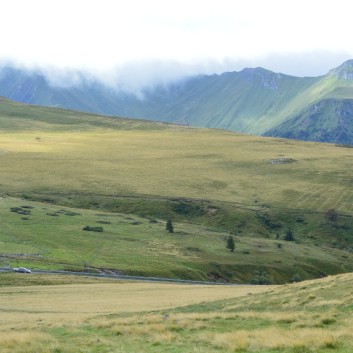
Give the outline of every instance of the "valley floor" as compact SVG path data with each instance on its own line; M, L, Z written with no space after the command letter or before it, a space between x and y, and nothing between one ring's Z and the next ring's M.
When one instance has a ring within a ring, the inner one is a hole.
M348 274L283 286L211 286L123 282L68 276L11 274L0 274L1 317L0 322L0 345L2 353L91 353L174 352L178 353L205 352L320 353L336 352L347 353L353 351L352 316L352 304L353 274Z

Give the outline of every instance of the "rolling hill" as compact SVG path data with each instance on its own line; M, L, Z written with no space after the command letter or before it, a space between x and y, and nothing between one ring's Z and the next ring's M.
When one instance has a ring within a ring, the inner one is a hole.
M39 71L26 71L10 67L2 68L0 75L0 95L25 103L53 106L101 114L163 121L192 126L218 128L259 135L286 137L307 140L349 144L353 144L353 138L349 123L351 116L350 106L353 98L353 59L332 70L326 75L318 77L295 77L269 71L262 68L246 68L239 72L230 72L217 75L189 77L180 82L175 82L165 86L156 86L146 89L141 97L119 91L78 73L77 83L70 85L50 83Z
M237 282L283 283L296 278L303 279L353 271L352 239L353 219L351 178L352 150L345 146L251 136L220 130L202 129L155 122L117 118L24 104L0 99L0 190L1 200L0 261L13 267L25 266L29 267L101 271L110 270L140 275ZM229 234L235 238L235 252L231 253L224 247ZM171 235L165 231L165 223L168 218L173 220L175 232ZM290 230L294 235L294 241L284 241L285 235ZM103 227L101 232L84 231L86 226L90 228Z

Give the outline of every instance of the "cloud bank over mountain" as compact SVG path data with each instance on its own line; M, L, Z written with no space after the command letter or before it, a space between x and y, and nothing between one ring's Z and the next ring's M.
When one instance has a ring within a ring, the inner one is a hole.
M118 65L113 68L105 69L80 69L48 65L37 66L30 64L25 64L10 60L0 60L0 69L7 66L17 68L31 72L36 71L45 76L51 86L65 87L79 86L86 82L92 83L94 82L103 84L115 90L135 94L141 97L143 91L157 85L165 86L171 83L181 81L191 76L219 74L226 72L240 71L247 67L263 67L275 72L279 72L287 75L303 77L307 76L311 77L324 75L333 67L337 66L350 58L348 53L311 52L303 54L289 55L270 55L261 59L245 60L224 59L219 61L215 60L192 61L187 63L174 60L161 61L163 60L135 61Z
M41 68L52 83L69 84L80 82L81 74L77 76L77 71L83 73L87 80L98 78L111 85L127 91L138 91L153 84L174 81L190 75L220 73L226 71L238 71L246 67L266 67L273 71L298 76L315 76L325 74L328 70L353 57L353 43L351 39L351 4L349 0L342 0L281 2L277 0L241 0L237 1L185 0L173 1L151 0L147 2L141 0L119 1L78 0L74 1L19 0L2 4L0 30L3 35L0 51L0 60L31 68Z

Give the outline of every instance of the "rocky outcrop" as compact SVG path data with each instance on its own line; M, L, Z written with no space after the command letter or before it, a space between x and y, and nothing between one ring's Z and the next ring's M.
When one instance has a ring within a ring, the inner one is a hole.
M268 89L275 91L279 91L280 87L281 80L284 75L279 73L275 73L271 71L259 67L257 68L246 68L242 70L239 74L245 76L248 82L258 85L263 88Z
M331 75L336 77L340 79L349 80L353 80L353 60L348 60L341 65L329 71L328 75Z

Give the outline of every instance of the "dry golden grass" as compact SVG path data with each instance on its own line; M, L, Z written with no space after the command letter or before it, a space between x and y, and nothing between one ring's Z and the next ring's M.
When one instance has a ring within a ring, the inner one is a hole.
M0 332L0 349L1 353L25 353L29 352L44 353L48 353L53 351L57 345L57 342L51 335L40 332L34 331L14 332L10 332Z
M6 133L1 134L0 150L6 151L1 156L2 169L0 173L2 184L1 191L17 191L46 190L67 192L71 190L109 195L113 193L169 196L182 196L192 198L203 198L241 203L247 205L255 205L255 201L290 208L309 208L319 210L335 209L347 212L352 212L353 191L348 187L352 154L350 149L327 144L320 144L240 135L228 132L175 127L161 130L120 130L98 129L80 132L62 132L58 133L45 131ZM270 164L271 160L284 157L294 159L294 163L279 165Z
M288 330L272 327L271 328L260 330L242 330L234 332L217 334L209 338L209 342L217 347L217 346L224 347L232 351L248 350L253 351L258 351L266 349L270 349L283 350L289 348L303 348L303 350L309 347L314 351L321 348L328 348L333 349L338 347L343 336L351 339L353 338L353 334L347 330L332 331L327 329L296 329Z
M278 350L283 352L289 349L302 350L306 352L317 352L321 349L327 349L334 350L353 339L353 334L350 329L352 318L345 327L327 328L315 327L314 317L318 325L326 314L316 315L309 313L307 318L304 312L296 313L266 312L268 313L255 312L221 313L173 313L167 317L161 314L146 315L145 317L137 316L126 318L116 318L95 319L90 322L94 327L107 330L113 334L128 337L132 340L145 340L150 343L169 344L174 342L177 346L182 338L190 340L192 346L200 342L204 345L216 350L224 350L228 352L242 351L247 352L267 352L267 350ZM250 329L230 329L225 325L226 332L214 332L213 326L215 321L228 323L230 319L240 319L238 318L254 321L254 327ZM269 327L261 329L256 328L256 319L259 323L264 320L270 320ZM292 324L288 329L276 325L281 323ZM294 327L298 321L302 326L305 322L309 327Z
M0 329L13 329L61 325L63 321L77 324L88 318L100 315L127 313L161 310L216 300L245 296L249 293L258 293L268 290L268 288L257 286L214 286L129 282L115 282L111 283L78 284L43 286L9 287L0 288L0 295L2 299L0 306L1 315L0 322Z
M0 295L2 299L0 306L0 329L3 333L0 338L1 353L24 353L31 352L48 353L53 351L57 344L56 338L42 332L68 325L72 333L88 322L98 329L107 329L112 335L121 335L133 337L145 337L150 344L172 344L177 338L179 329L190 329L197 330L205 328L205 323L198 320L204 315L192 315L188 318L182 318L171 321L165 319L162 314L142 314L146 312L169 309L182 306L215 300L245 296L249 293L260 293L269 289L261 286L212 286L153 283L123 282L111 282L109 283L89 283L52 285L48 286L0 287ZM84 339L84 345L94 347L97 343L104 344L101 337L90 336ZM139 313L135 316L125 317L120 314ZM109 339L105 345L110 344Z
M353 348L353 319L351 315L352 301L352 273L289 285L273 287L239 286L209 286L130 282L67 284L63 285L15 287L4 287L0 289L0 295L2 299L0 325L0 343L6 348L5 353L52 352L57 348L63 353L73 353L78 347L84 352L107 351L127 353L166 351L178 346L179 351L187 353L244 352L265 353L272 352L304 353L351 352ZM209 301L223 298L227 301L209 303ZM198 303L202 305L187 307L182 306ZM72 339L67 341L68 333ZM340 300L335 299L339 294Z

